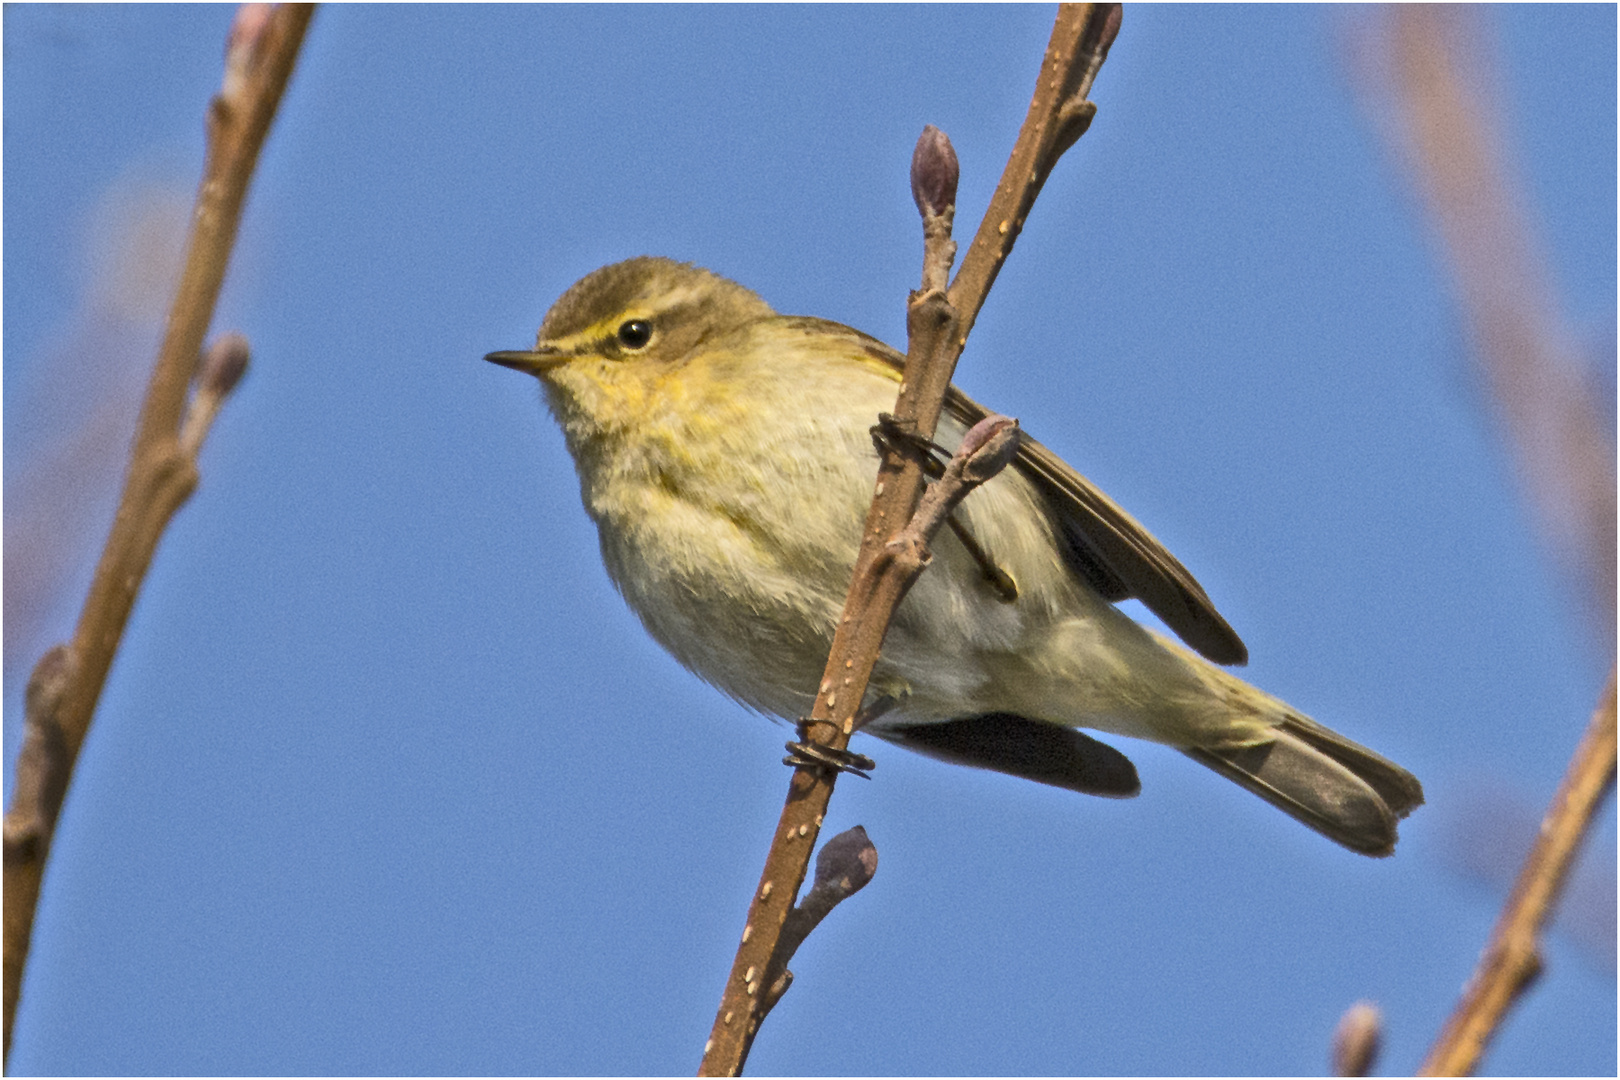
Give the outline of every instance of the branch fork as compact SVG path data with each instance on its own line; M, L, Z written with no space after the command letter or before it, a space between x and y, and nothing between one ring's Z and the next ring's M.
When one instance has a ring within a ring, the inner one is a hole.
M1061 6L1028 114L990 206L953 282L947 285L957 249L951 236L959 166L948 139L934 127L925 129L913 157L910 180L923 225L925 247L921 285L907 303L908 351L893 416L900 431L931 441L965 340L1042 184L1060 155L1082 135L1094 110L1084 100L1119 28L1119 4ZM966 494L1010 461L1018 446L1016 422L991 416L978 426L946 469L957 477L933 486L927 521L912 520L923 496L924 474L918 457L890 444L884 447L854 573L805 733L807 739L837 755L847 750L887 626L910 584L926 564L926 542ZM704 1076L739 1074L763 1017L792 983L781 946L804 926L793 907L837 777L837 770L806 763L797 766L699 1069Z
M26 738L4 831L4 1046L8 1055L39 894L55 822L138 591L167 525L198 484L196 457L222 404L248 366L247 344L239 335L227 335L204 351L203 344L223 281L254 166L290 75L313 9L310 5L248 5L238 10L228 42L222 84L207 113L204 175L195 202L185 264L139 419L128 472L116 514L71 641L46 652L29 681Z

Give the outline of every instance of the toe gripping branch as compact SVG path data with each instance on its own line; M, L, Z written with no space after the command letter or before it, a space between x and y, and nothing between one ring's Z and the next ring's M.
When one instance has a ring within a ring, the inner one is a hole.
M939 480L945 473L946 463L952 458L949 451L916 433L909 424L888 413L880 413L878 421L870 430L872 439L880 455L890 450L916 460L925 475L932 480ZM876 763L867 756L815 743L808 738L808 719L801 719L797 725L798 740L784 744L788 754L783 760L784 765L809 768L835 773L850 773L869 780Z
M926 476L931 480L939 480L944 474L946 465L952 457L951 453L938 444L917 434L913 429L913 422L903 421L891 414L884 412L879 414L878 423L870 428L871 438L879 453L889 450L915 459Z
M835 773L850 773L870 780L870 770L875 769L875 761L867 756L818 744L808 740L808 722L801 719L796 727L800 739L784 744L788 754L783 760L784 765L818 769Z

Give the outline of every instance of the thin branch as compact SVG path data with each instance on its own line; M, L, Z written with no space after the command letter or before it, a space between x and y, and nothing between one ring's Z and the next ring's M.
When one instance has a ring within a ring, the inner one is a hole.
M1369 95L1382 95L1375 112L1407 168L1437 237L1466 333L1534 519L1575 585L1574 590L1602 644L1599 653L1613 655L1615 628L1616 487L1613 446L1599 403L1586 385L1524 197L1510 178L1498 95L1487 94L1476 17L1462 10L1414 4L1390 8L1366 57L1364 82ZM1540 971L1539 931L1549 918L1582 837L1615 777L1615 685L1614 673L1551 806L1467 989L1420 1069L1420 1075L1471 1074L1503 1017Z
M1443 1028L1417 1074L1421 1076L1470 1076L1506 1013L1540 972L1539 934L1550 917L1576 855L1595 814L1616 781L1616 677L1612 668L1607 686L1544 818L1536 844L1527 856L1507 902L1458 1006Z
M13 803L5 822L4 903L4 1043L7 1056L53 827L139 587L166 526L197 485L196 454L222 401L247 365L246 345L240 338L225 338L203 357L203 345L226 269L254 165L288 80L313 11L312 5L248 5L239 8L228 40L223 85L208 107L205 173L196 198L185 265L141 413L122 496L71 643L48 651L31 678L26 745L35 748L20 759ZM40 686L38 708L32 698Z
M877 851L862 826L857 825L834 838L824 845L816 859L815 883L789 915L784 925L781 939L762 981L767 988L760 1007L760 1017L765 1016L791 985L793 975L786 966L808 935L837 905L869 884L877 868Z
M947 141L925 131L913 160L913 191L925 222L924 286L908 303L908 353L891 427L920 439L931 439L966 336L1042 184L1060 155L1082 135L1095 110L1085 96L1119 28L1119 5L1064 5L1060 9L1029 111L996 194L956 282L947 293L940 288L951 261L950 223L955 201L955 156ZM840 754L845 751L890 619L915 576L891 550L889 542L911 519L922 493L923 473L917 457L891 444L883 454L849 592L805 733L806 740ZM767 1006L781 995L774 982L761 986L763 972L786 969L777 953L833 789L837 771L805 763L796 768L698 1073L705 1076L739 1075Z
M1060 7L1028 112L1000 182L951 288L949 297L961 316L961 339L966 338L1039 193L1059 158L1088 129L1097 107L1087 98L1092 84L1120 28L1122 11L1119 4L1065 4Z

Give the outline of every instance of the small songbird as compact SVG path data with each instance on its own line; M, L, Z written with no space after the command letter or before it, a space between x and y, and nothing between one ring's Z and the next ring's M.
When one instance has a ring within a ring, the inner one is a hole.
M765 714L792 720L809 713L846 595L878 467L871 427L895 403L903 357L871 336L826 320L778 315L754 292L701 268L644 256L598 269L571 287L546 314L534 350L491 353L486 359L537 376L575 463L609 576L651 635L682 664L735 699ZM1147 739L1174 747L1355 852L1391 855L1399 820L1424 800L1413 775L1214 665L1245 663L1247 650L1188 571L1138 523L1044 446L1025 436L1013 465L967 497L932 543L934 558L896 612L861 711L869 734L926 754L1092 794L1127 798L1140 790L1136 769L1122 753L1074 728ZM952 387L935 439L950 450L987 411ZM1134 596L1191 648L1141 627L1113 605Z

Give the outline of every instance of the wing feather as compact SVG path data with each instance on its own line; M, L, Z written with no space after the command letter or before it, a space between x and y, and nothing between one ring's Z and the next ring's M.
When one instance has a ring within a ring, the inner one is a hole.
M1109 602L1137 598L1193 649L1215 663L1238 666L1247 662L1247 649L1190 572L1139 523L1098 488L1036 440L1024 434L1015 464L1047 497L1066 544L1064 554L1071 566ZM891 370L898 381L905 357L885 344L858 331L824 320L793 316L786 321L802 324L807 333L843 332L875 362ZM989 412L952 385L944 408L957 420L969 428Z
M1047 495L1068 545L1069 562L1111 602L1136 597L1188 645L1213 662L1237 666L1247 662L1246 646L1221 615L1197 580L1151 533L1087 479L1034 439L1024 434L1015 464ZM989 412L952 386L945 408L969 427Z

